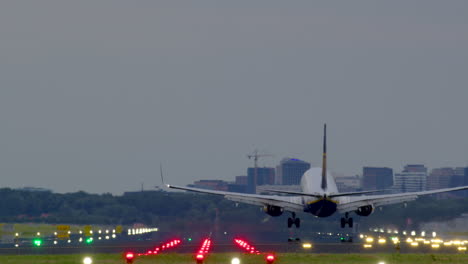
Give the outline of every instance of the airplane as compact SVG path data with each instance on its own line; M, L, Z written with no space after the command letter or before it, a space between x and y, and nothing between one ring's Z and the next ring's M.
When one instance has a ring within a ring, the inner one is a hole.
M322 167L311 168L304 173L300 181L301 192L274 190L265 190L274 193L291 195L293 196L250 194L222 191L211 190L189 187L185 187L167 184L168 188L225 196L223 198L239 203L244 203L262 206L265 213L271 216L276 217L282 215L286 211L291 212L291 217L288 218L288 228L292 228L293 224L296 228L300 228L300 218L296 217L296 213L301 212L309 213L317 217L328 217L336 213L344 214L340 222L342 229L348 225L351 229L353 226L353 218L348 215L353 212L360 216L368 216L373 212L375 208L385 205L408 202L416 199L420 196L438 193L455 191L468 189L468 186L465 186L424 191L392 194L370 195L363 195L370 193L379 192L377 191L367 191L340 193L337 188L334 178L327 170L326 129L326 124L324 124Z

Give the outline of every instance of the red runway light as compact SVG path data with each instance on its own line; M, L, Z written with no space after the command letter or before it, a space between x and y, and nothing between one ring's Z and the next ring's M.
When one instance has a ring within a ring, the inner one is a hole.
M125 255L126 263L129 264L133 263L134 257L135 257L134 253L130 252L127 252Z
M274 255L270 254L266 256L266 260L268 264L269 264L273 263L275 259Z

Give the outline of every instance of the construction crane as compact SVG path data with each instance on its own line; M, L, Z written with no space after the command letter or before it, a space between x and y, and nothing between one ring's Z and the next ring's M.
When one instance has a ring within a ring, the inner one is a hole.
M254 178L253 185L256 191L257 182L258 174L258 158L261 157L272 157L275 155L267 154L259 154L258 150L256 148L253 153L247 155L248 159L253 159L254 161Z

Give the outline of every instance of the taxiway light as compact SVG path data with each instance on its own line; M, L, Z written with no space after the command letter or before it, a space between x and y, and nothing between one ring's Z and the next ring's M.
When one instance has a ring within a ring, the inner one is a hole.
M240 264L240 259L236 257L231 260L231 264Z
M90 257L85 257L83 260L83 264L92 264L92 258Z

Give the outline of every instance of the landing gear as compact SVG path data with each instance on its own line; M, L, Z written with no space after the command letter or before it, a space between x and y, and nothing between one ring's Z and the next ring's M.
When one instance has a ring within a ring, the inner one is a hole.
M345 228L346 224L348 224L351 229L353 226L353 218L349 217L349 213L347 212L346 212L344 217L341 218L341 227L344 228Z
M300 227L300 218L296 218L296 216L294 212L292 212L292 217L288 218L288 228L290 228L294 225L295 225L297 229L298 228Z

